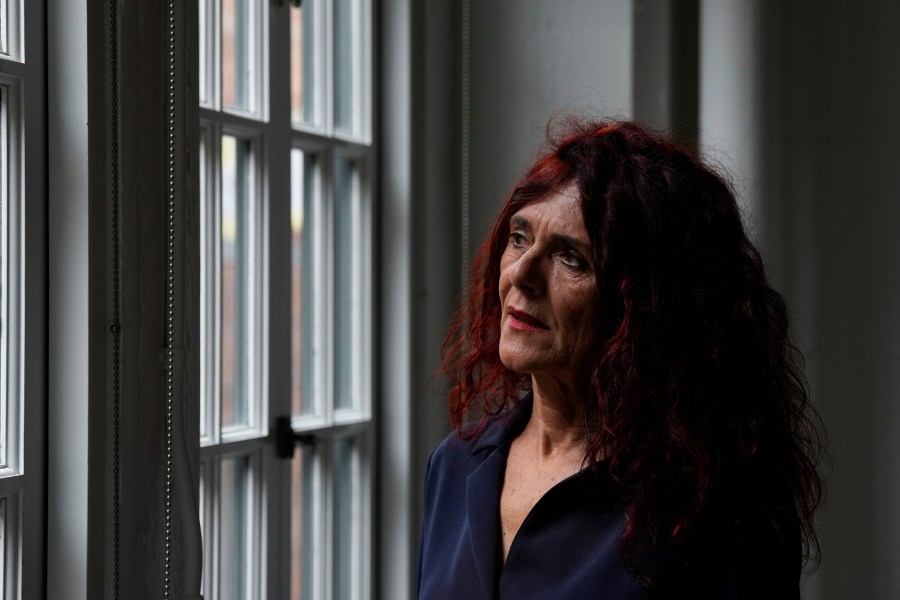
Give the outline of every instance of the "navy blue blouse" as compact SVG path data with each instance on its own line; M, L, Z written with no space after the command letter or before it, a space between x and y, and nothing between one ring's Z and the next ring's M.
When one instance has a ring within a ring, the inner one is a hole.
M680 597L741 599L760 598L799 598L800 544L789 555L775 550L785 545L757 527L751 529L738 523L718 530L690 569L683 569L676 583L655 587L652 593L637 582L623 562L619 544L626 522L623 505L609 480L586 469L556 484L535 505L522 524L503 564L499 508L507 456L511 441L521 432L530 417L531 403L527 398L505 416L493 419L477 437L465 441L453 432L434 450L428 462L425 484L425 514L419 559L417 588L419 600L606 599L671 598Z

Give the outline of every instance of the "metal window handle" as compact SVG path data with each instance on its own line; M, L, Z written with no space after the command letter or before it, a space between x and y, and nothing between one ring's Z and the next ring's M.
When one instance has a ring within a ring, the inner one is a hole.
M288 459L292 459L296 445L313 446L316 441L315 435L307 434L299 434L293 431L291 424L291 418L286 416L276 417L275 426L275 437L276 453L279 458Z

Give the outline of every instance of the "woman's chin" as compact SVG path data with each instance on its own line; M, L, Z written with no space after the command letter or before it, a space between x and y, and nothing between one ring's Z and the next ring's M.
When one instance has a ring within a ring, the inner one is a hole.
M503 365L508 369L514 372L527 375L531 374L540 369L541 362L537 357L531 356L527 353L512 351L504 351L502 344L499 353L500 359Z

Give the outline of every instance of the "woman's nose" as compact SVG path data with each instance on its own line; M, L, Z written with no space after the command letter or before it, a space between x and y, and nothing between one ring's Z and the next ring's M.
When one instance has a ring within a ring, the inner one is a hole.
M540 253L535 251L535 247L531 247L530 249L520 256L513 266L511 272L511 283L517 288L529 294L542 294L545 288L545 276L542 258Z

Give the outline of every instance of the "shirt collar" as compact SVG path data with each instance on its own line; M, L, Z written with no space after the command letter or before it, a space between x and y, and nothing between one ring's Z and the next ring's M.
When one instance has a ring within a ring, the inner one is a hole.
M532 411L532 392L528 393L508 410L491 418L487 423L473 445L472 455L485 450L491 450L509 443L523 430L529 419Z

